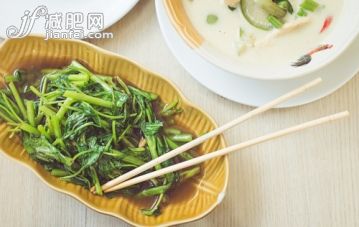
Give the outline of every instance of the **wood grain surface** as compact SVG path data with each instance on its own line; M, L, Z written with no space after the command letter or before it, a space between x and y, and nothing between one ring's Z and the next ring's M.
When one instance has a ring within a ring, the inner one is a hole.
M333 94L316 102L300 107L270 111L226 132L225 137L230 145L282 128L342 110L349 109L351 113L351 118L260 145L230 155L230 181L225 199L212 213L198 221L183 226L231 226L235 227L262 226L284 227L289 226L328 227L359 226L359 105L359 76L355 78ZM174 81L187 97L206 111L221 125L253 108L229 101L211 92L195 81L178 63L166 45L159 28L155 12L154 1L142 0L127 16L107 30L114 33L114 40L92 40L91 42L103 48L126 56ZM106 226L127 226L127 224L115 218L100 214L88 208L71 198L54 191L48 187L29 170L0 154L0 226L38 227L59 226L89 227Z

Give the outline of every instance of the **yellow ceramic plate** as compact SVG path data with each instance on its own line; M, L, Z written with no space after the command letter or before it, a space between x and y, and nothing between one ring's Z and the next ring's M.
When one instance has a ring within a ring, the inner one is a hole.
M25 68L23 69L50 67L62 67L68 64L74 59L86 64L94 72L105 75L121 76L126 81L133 84L142 89L159 94L164 102L180 99L184 112L174 118L177 123L189 129L198 135L215 128L216 124L210 117L198 108L189 103L176 87L169 81L116 54L111 53L82 41L58 40L45 41L42 37L33 36L22 39L6 40L0 47L0 74L4 75L12 72L17 68ZM22 146L19 137L10 139L6 124L0 124L0 151L32 169L44 182L54 189L72 196L96 211L117 217L133 225L150 226L160 226L177 224L195 220L204 216L214 209L219 202L223 199L228 179L228 161L226 157L214 159L203 164L203 175L192 181L184 188L173 193L173 197L162 210L162 214L157 217L150 217L142 215L140 210L144 205L125 197L108 198L94 195L84 188L71 183L67 183L52 176L38 164L30 158ZM225 141L221 135L206 142L197 149L200 154L217 150L225 147ZM178 191L182 191L180 195Z

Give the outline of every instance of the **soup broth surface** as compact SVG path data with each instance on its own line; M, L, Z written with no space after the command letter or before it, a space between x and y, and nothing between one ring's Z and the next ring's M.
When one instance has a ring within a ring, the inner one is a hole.
M290 64L306 53L322 44L326 36L333 30L342 8L342 0L316 0L321 5L313 12L308 12L307 17L298 17L297 13L303 0L290 0L294 10L293 14L288 13L282 20L286 22L281 29L273 29L269 31L259 29L250 24L243 15L240 6L231 11L223 1L217 0L182 0L186 12L192 23L197 30L211 46L237 60L244 64L258 66L258 62L261 66L274 67L285 64ZM332 22L326 31L320 32L324 22L329 17L333 17ZM214 15L218 18L216 22L211 24L207 22L208 15ZM302 24L295 28L289 28L294 27L293 23L297 23Z

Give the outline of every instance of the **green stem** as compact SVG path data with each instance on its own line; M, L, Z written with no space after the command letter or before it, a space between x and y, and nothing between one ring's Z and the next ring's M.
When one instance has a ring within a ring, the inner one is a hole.
M156 141L155 136L145 136L149 149L151 156L152 159L156 159L158 157ZM161 164L157 164L155 167L156 171L157 170L161 169Z
M116 150L111 150L111 152L104 152L104 154L110 156L121 159L123 161L127 163L132 164L138 166L140 166L144 164L145 162L141 160L134 156L128 155Z
M126 118L126 117L122 115L116 116L114 116L102 113L94 109L94 112L99 115L106 118L113 120L123 119ZM133 117L137 116L137 113L133 113L129 115L129 117Z
M58 90L44 94L43 95L44 98L47 98L44 100L54 100L60 96L62 96L63 92L62 92Z
M164 128L164 132L167 134L172 135L177 135L181 134L181 131L179 129L173 128Z
M51 117L47 116L46 117L46 124L48 128L48 132L50 135L50 136L54 135L53 127L51 121Z
M48 133L43 125L38 125L37 128L41 135L45 136L47 138L45 139L51 140L50 134Z
M1 118L6 121L10 123L16 124L16 122L9 117L4 113L1 111L0 112L0 118Z
M75 100L71 98L67 98L63 104L62 104L60 108L56 114L56 116L59 120L60 121L62 120L68 109L75 101Z
M93 151L90 149L88 150L86 150L78 153L72 158L72 162L75 162L77 158L79 158L81 156L89 153Z
M22 120L17 114L15 114L10 110L6 107L1 105L0 106L0 113L2 109L3 113L4 114L5 114L15 122L19 123L23 121Z
M29 132L27 133L33 134L37 136L41 135L40 134L40 133L37 129L30 125L26 123L23 122L19 124L19 128L23 130L24 131Z
M49 108L45 106L41 106L40 109L40 111L46 115L46 116L52 118L50 117L56 116L56 113L52 110Z
M22 122L22 120L18 115L16 110L20 111L19 110L17 106L16 108L15 102L14 104L3 92L2 95L5 106L1 106L2 109L9 114L9 116L13 118L13 120L20 122Z
M114 143L117 144L117 140L116 129L116 121L112 121L112 138Z
M192 136L191 134L187 134L183 133L184 134L174 135L169 136L169 137L172 141L179 142L188 142L192 141Z
M27 116L26 112L26 109L24 104L15 86L13 82L11 82L8 84L14 98L19 108L21 113L24 118L25 120Z
M26 103L27 117L30 124L31 125L34 127L36 127L35 113L34 102L29 100Z
M90 76L90 80L101 85L104 89L105 90L111 92L113 89L106 83L100 78L95 75L91 74Z
M30 89L34 94L40 98L43 96L40 91L35 88L34 86L30 86Z
M201 172L201 170L200 166L196 166L196 167L180 172L180 181L182 182L191 178L197 175Z
M101 185L99 181L99 179L96 172L95 168L92 166L90 167L91 175L93 180L94 186L95 184L96 194L99 195L103 195L103 193Z
M89 80L89 76L88 74L80 73L78 74L72 74L68 75L68 79L71 81L82 81L87 82Z
M20 113L20 111L16 104L7 96L6 95L5 93L2 93L2 97L6 105L9 109L11 109L12 112L16 114Z
M147 216L151 216L159 214L159 207L161 203L164 198L164 194L160 194L156 200L152 205L151 208L147 209L142 209L142 214L146 215Z
M117 81L127 94L130 95L130 92L127 86L123 80L121 78L117 76L116 79Z
M169 147L169 148L173 150L179 147L176 143L167 137L165 137L167 143Z
M165 137L166 142L171 150L173 150L179 147L179 145L178 145L173 141L167 137ZM184 160L189 160L193 158L192 155L188 154L190 153L184 152L182 153L180 153L179 156Z
M132 125L128 125L124 131L122 132L120 136L119 136L117 141L119 142L125 137L126 133L130 130L131 126Z
M69 174L67 171L60 169L52 169L51 171L51 175L55 176L56 177L63 177Z
M36 117L36 125L40 124L40 123L42 120L44 116L44 114L42 111L41 113L39 109L41 108L38 108L38 115Z
M155 196L161 194L165 193L169 188L170 188L171 184L165 184L167 185L163 185L147 189L146 189L142 191L138 194L137 195L139 198Z
M61 140L62 138L62 134L60 124L59 118L57 116L53 116L51 119L51 123L53 128L54 134L56 138Z
M103 100L102 99L93 97L85 94L72 91L67 91L62 95L65 97L75 99L73 100L88 102L88 103L104 107L109 108L110 108L113 106L112 102Z

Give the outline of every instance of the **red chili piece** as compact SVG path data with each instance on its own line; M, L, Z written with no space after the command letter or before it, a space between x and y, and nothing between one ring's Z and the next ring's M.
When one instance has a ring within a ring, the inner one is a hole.
M332 22L333 18L332 16L329 16L324 20L323 25L320 31L320 33L321 33L328 29Z

